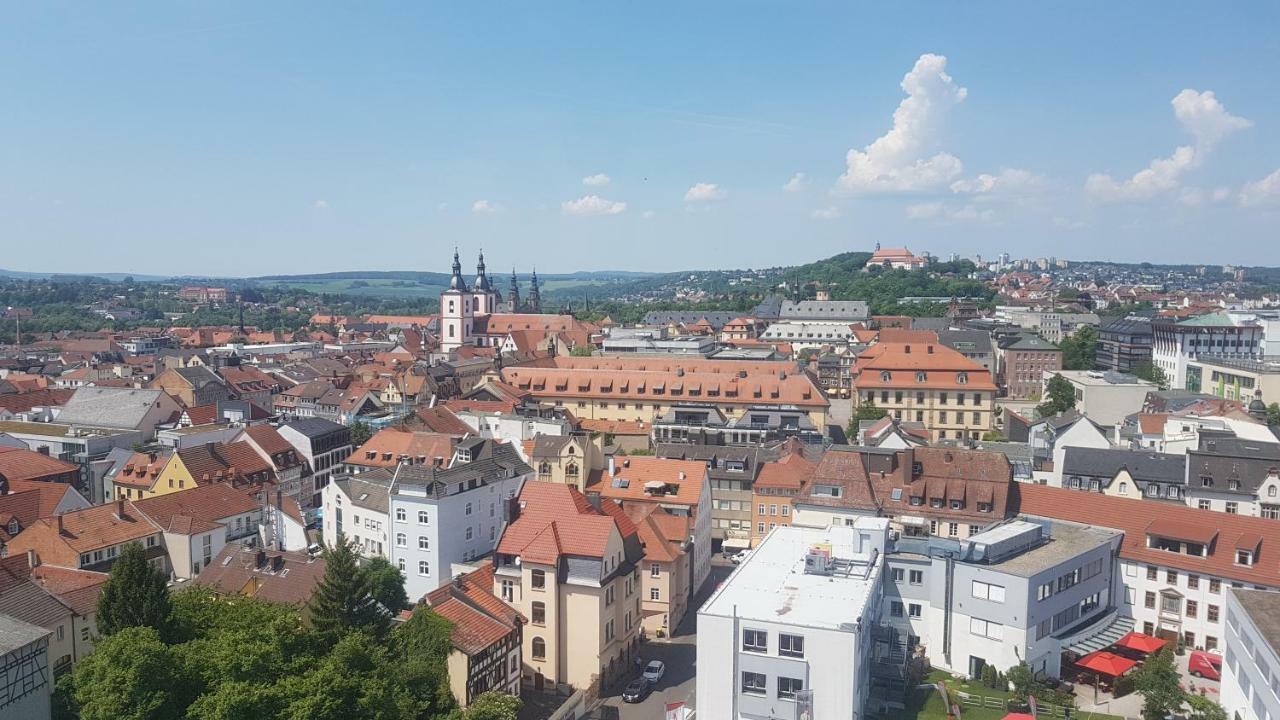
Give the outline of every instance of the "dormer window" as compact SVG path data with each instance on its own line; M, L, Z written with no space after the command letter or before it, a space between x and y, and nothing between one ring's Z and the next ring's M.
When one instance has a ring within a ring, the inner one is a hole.
M891 378L891 373L888 371L882 371L880 375L881 382L890 382Z
M1213 487L1214 483L1212 476L1201 476L1202 487L1208 488Z
M1269 497L1277 497L1277 486L1273 485L1268 488L1267 493Z
M1236 565L1251 566L1253 565L1253 553L1248 550L1244 550L1236 549Z
M940 498L934 498L930 500L930 507L937 509L940 509L944 507L944 501Z
M1234 491L1238 491L1240 488L1240 484L1238 480L1229 480L1229 490Z
M927 373L923 371L916 372L916 382L921 383L926 382L927 378Z
M957 375L956 380L958 384L967 384L968 378L967 372L959 372Z
M15 518L10 520L7 530L10 536L16 536L19 532L20 529L18 520Z

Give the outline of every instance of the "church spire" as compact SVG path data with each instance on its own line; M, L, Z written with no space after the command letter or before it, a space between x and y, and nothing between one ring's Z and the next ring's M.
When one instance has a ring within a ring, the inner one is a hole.
M509 293L510 309L511 313L517 313L521 312L520 299L518 283L516 272L514 266L511 273Z
M535 266L532 271L531 280L531 286L528 305L529 312L536 314L541 314L540 289Z
M477 268L477 277L475 281L475 290L478 292L486 292L492 289L491 283L487 277L482 249L479 254Z
M452 276L450 282L450 290L467 291L467 286L462 275L460 260L457 248L455 248L452 267Z

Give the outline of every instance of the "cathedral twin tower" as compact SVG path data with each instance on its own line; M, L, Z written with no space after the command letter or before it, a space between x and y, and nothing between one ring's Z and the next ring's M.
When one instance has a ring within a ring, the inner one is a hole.
M455 249L449 288L441 294L441 349L448 351L464 345L487 344L476 330L476 316L486 316L499 313L530 313L537 314L541 312L540 291L536 270L532 274L528 299L522 306L516 272L512 271L507 299L504 303L502 296L487 275L482 251L478 257L477 276L470 290L463 275L458 253Z

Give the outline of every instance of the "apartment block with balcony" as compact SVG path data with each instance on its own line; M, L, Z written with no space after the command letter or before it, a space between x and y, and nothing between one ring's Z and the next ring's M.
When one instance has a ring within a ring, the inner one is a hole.
M1171 318L1157 318L1152 321L1152 362L1168 376L1170 388L1199 391L1203 378L1197 377L1197 373L1188 371L1190 360L1205 355L1231 359L1258 358L1263 354L1264 338L1263 329L1257 320L1237 319L1224 311L1178 320Z
M1137 317L1111 319L1100 326L1095 362L1099 369L1125 373L1131 373L1140 364L1152 362L1152 326L1149 318Z

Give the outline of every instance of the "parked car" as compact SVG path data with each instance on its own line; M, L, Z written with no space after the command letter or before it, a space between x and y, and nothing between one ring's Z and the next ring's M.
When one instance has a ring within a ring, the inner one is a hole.
M1189 674L1194 677L1203 678L1216 681L1221 679L1222 657L1214 653L1200 650L1195 650L1190 653L1188 664Z
M641 676L650 683L656 685L661 679L665 672L665 664L661 661L653 660L646 665Z
M642 677L633 680L626 685L622 693L622 700L627 703L640 703L651 693L652 685L646 678Z
M734 564L739 564L747 559L750 554L750 550L742 550L735 554L730 557L730 561Z

